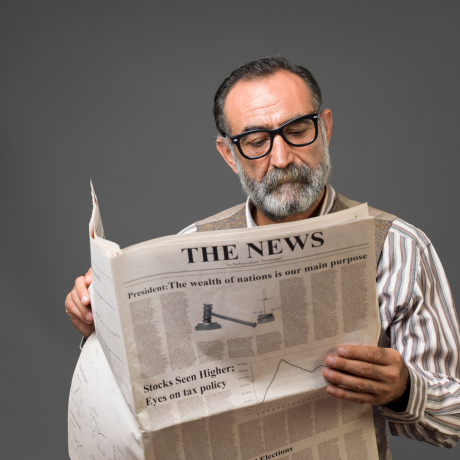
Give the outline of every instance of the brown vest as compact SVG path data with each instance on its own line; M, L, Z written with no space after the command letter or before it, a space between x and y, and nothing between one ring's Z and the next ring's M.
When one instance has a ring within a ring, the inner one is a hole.
M246 204L241 204L201 221L196 223L198 232L233 229L242 228L247 228L246 211ZM384 243L389 230L396 216L385 213L374 208L369 207L369 214L375 218L375 237L376 271L380 259ZM389 454L389 442L386 427L386 421L383 415L377 406L373 406L373 416L379 456L379 460L386 460L391 457ZM361 203L350 200L339 194L338 193L331 210L331 213L343 210L359 205ZM391 348L390 332L389 329L386 331L382 329L379 340L378 346L384 348Z

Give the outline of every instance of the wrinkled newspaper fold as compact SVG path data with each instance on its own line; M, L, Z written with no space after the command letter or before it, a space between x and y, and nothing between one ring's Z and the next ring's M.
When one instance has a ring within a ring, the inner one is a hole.
M93 190L93 212L90 224L90 238L93 279L91 295L96 331L85 344L72 379L68 415L69 451L70 459L157 460L285 460L376 459L377 451L371 407L338 400L328 395L322 374L326 356L343 344L377 345L380 328L375 279L374 222L363 205L329 215L292 223L244 229L197 233L160 238L121 250L118 245L105 239L97 200Z

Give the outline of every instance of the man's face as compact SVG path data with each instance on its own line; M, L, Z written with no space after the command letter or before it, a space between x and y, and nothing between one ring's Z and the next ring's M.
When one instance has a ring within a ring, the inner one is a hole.
M319 197L328 179L330 168L327 146L330 136L332 121L330 111L326 110L321 115L325 129L325 136L320 132L317 139L312 144L302 147L294 147L287 144L280 136L276 136L270 154L260 159L248 160L237 153L232 157L229 147L222 142L216 146L232 169L239 174L243 187L259 210L267 217L274 221L278 221L290 215L305 212ZM225 104L225 113L232 136L253 129L269 128L274 129L297 117L316 112L308 87L300 77L285 71L281 71L268 78L251 81L240 81L233 87L227 96Z

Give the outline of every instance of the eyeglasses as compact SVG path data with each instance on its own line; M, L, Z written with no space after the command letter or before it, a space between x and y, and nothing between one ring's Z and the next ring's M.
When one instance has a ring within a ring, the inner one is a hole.
M239 151L244 158L251 160L261 158L269 154L272 149L275 136L279 134L284 140L288 144L295 147L300 147L308 145L314 142L318 135L318 123L319 115L318 112L307 115L296 118L288 122L276 129L260 129L248 131L234 136L229 136L229 139L237 146Z

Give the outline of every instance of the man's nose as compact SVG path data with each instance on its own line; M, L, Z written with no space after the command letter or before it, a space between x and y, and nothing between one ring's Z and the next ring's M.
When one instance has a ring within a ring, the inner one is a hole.
M294 161L294 155L292 151L292 147L286 143L284 139L279 134L274 137L271 153L270 151L271 163L272 165L278 168L284 168L288 165Z

